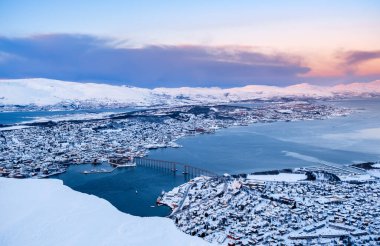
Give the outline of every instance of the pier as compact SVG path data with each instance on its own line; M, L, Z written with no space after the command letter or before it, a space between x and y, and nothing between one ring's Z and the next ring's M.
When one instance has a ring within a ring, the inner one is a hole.
M187 176L194 177L205 175L204 176L214 177L218 176L217 174L208 170L195 167L187 164L176 162L161 160L138 157L140 158L135 158L136 167L137 166L142 166L154 168L162 169L174 172L174 173L178 171Z

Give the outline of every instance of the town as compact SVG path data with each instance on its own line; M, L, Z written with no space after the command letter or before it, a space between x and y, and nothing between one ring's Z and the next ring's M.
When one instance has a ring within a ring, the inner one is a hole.
M210 242L226 245L374 245L380 244L380 179L380 164L374 164L377 177L369 176L357 169L330 167L336 174L330 175L325 170L327 166L314 167L312 172L302 168L298 169L291 173L286 173L259 175L247 175L231 176L226 174L221 177L198 177L164 194L158 198L157 203L169 206L174 210L170 216L180 230L191 235L201 237ZM341 181L339 177L346 177L346 181Z
M243 126L259 122L289 121L304 120L322 120L331 117L344 116L351 113L350 109L336 107L304 101L270 102L260 106L249 107L228 105L187 106L141 110L132 112L107 115L102 118L90 119L80 119L59 121L55 120L40 121L0 127L0 176L19 178L42 178L64 172L70 164L109 163L125 164L132 162L135 157L142 157L147 155L150 149L169 147L180 147L175 141L185 136L206 133L213 133L218 129L233 126Z

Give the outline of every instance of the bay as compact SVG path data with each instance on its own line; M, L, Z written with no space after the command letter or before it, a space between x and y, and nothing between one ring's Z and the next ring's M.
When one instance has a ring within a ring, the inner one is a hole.
M282 122L255 124L248 126L222 129L213 134L208 134L186 137L178 141L184 148L167 148L154 150L149 153L149 158L181 162L222 174L227 173L232 174L316 165L320 163L330 163L340 165L363 161L380 161L380 135L367 133L377 132L380 128L380 100L374 99L372 100L352 100L333 102L328 102L334 105L355 108L356 112L349 116L315 121ZM140 216L167 216L170 211L164 207L154 207L156 199L163 190L167 191L187 181L181 173L174 174L171 172L143 167L120 169L108 174L97 174L83 175L81 171L92 169L91 165L82 165L80 166L71 166L67 172L56 177L62 180L67 185L76 190L101 197L112 203L115 207L124 212Z

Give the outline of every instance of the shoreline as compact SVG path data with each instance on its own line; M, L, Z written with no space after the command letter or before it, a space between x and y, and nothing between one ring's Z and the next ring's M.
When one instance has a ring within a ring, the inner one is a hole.
M368 239L375 240L380 230L380 224L377 220L379 214L377 198L380 194L380 161L371 164L377 173L377 177L363 178L363 174L352 174L360 179L345 180L323 170L311 172L306 170L301 174L302 167L291 173L275 170L242 176L225 175L218 178L212 178L204 176L195 178L161 195L158 199L159 203L171 208L172 212L169 216L180 230L190 235L199 237L211 243L228 244L240 244L244 243L253 244L261 243L304 244L312 240L317 243L320 238L326 238L326 243L332 243L335 239L344 237L357 242ZM363 223L363 214L368 214L364 217L367 222ZM377 208L369 212L368 208Z
M140 153L131 153L130 157L143 157L148 155L149 149L173 147L180 147L175 141L190 136L208 133L213 133L222 128L227 128L235 126L243 127L248 125L252 125L256 123L281 122L305 120L315 120L319 119L324 120L334 117L340 117L353 113L352 109L309 103L297 105L302 113L305 109L314 110L319 114L313 114L314 111L309 112L305 115L296 111L294 103L289 104L285 103L261 106L256 108L250 108L238 106L219 105L211 106L188 106L160 109L145 109L140 111L136 111L109 115L104 119L77 120L73 121L53 122L52 121L31 123L27 126L40 126L40 129L58 128L67 124L72 124L77 127L83 124L99 124L102 122L116 122L119 120L136 120L137 124L145 124L151 120L161 121L166 118L172 121L177 120L179 125L183 124L181 113L176 112L186 112L195 117L205 114L214 117L215 125L207 123L205 127L201 126L190 131L182 130L182 134L172 134L171 140L155 144L154 142L140 147ZM264 113L275 114L274 116L256 116L255 109L260 110ZM73 163L69 161L63 162L55 162L55 165L72 165ZM76 160L77 163L85 164L92 161L86 160L84 161ZM25 130L36 131L40 130L32 127L23 129ZM292 107L291 113L284 109ZM252 114L255 118L246 118ZM207 122L201 118L198 122ZM9 130L2 133L5 134L9 133ZM196 119L195 124L199 124ZM225 118L227 116L232 118Z
M210 177L202 175L193 178L179 186L180 187L187 184L191 184L188 189L192 188L194 180L202 178L211 179L209 180L219 179L223 181L225 179L248 179L258 183L273 182L279 182L283 183L292 182L310 182L314 181L331 182L345 182L349 183L372 182L380 182L380 161L376 162L367 162L345 165L344 167L362 166L364 165L367 169L359 169L362 171L374 170L378 173L369 174L370 177L361 178L365 174L361 173L351 173L348 175L345 173L338 174L338 173L329 172L323 169L312 171L308 170L307 167L289 168L280 169L264 171L259 171L250 173L234 174L226 174L214 177ZM156 201L157 206L166 206L171 209L171 213L165 217L172 218L175 213L176 213L180 206L174 205L164 201L163 198L168 192L159 195ZM291 175L299 175L305 174L304 179L291 179ZM348 176L352 179L342 179L338 176L344 177ZM342 168L338 168L334 171L342 170ZM182 201L186 200L186 196L184 197ZM320 167L324 167L322 163ZM355 176L360 178L356 179ZM177 190L177 187L173 188Z

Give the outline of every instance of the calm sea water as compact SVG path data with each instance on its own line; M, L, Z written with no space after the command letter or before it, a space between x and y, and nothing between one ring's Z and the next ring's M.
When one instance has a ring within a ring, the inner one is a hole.
M121 112L127 112L134 111L137 109L131 108L119 108L117 109L102 109L86 110L64 111L44 111L22 112L0 112L0 124L12 124L30 121L37 119L41 117L48 117L64 115L71 115L89 113L116 112L114 113Z
M235 127L221 130L214 134L209 134L187 137L178 141L184 148L169 148L154 150L149 153L150 158L182 162L220 173L244 173L262 170L269 170L314 165L320 162L327 162L339 164L347 164L357 161L371 161L380 160L380 99L371 100L356 100L333 102L328 102L337 106L353 107L359 110L355 113L349 116L320 121L279 122L275 123L257 124L244 127ZM182 175L143 167L120 169L108 174L95 174L83 175L82 171L94 168L90 165L83 165L79 166L71 166L66 173L55 177L63 180L65 184L78 191L98 196L107 200L120 210L134 215L145 216L168 216L169 210L164 207L152 207L162 190L169 190L185 181Z
M165 206L155 207L156 200L163 190L167 191L187 181L183 175L177 174L177 175L170 171L158 169L153 169L145 167L130 167L117 169L111 173L93 174L82 174L83 171L87 170L110 167L107 165L94 166L89 164L87 165L80 165L70 166L66 173L61 174L54 177L63 180L64 184L78 191L98 196L107 200L120 210L120 211L135 215L144 216L166 216L170 213L170 209Z
M177 142L185 147L177 149L160 149L152 151L149 156L153 158L189 163L195 166L205 168L220 173L242 173L255 171L297 167L312 165L322 161L339 164L348 164L358 161L380 160L380 100L363 100L332 102L333 105L359 109L355 113L347 117L340 117L324 120L289 122L263 123L242 127L234 127L220 130L215 134L209 134L184 138ZM378 136L366 136L365 129L378 129ZM364 133L359 132L364 130Z

